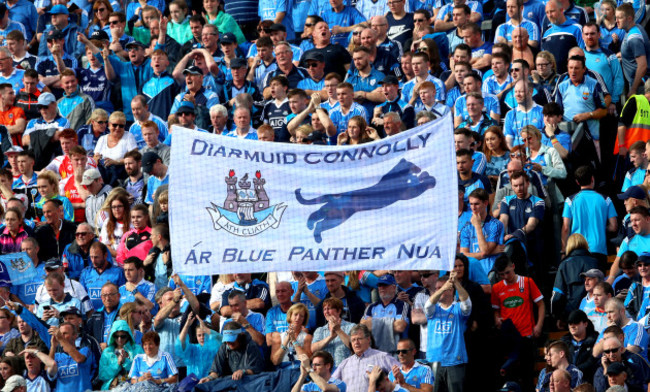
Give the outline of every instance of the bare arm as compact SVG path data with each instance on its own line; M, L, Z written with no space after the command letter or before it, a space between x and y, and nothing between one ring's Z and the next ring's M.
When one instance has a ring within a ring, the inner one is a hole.
M168 303L163 307L159 311L154 320L154 328L158 328L164 321L169 315L175 306L179 303L182 296L181 289L177 287L174 291L173 300Z
M641 84L644 76L645 76L647 69L647 58L643 55L635 58L637 65L633 83L632 84L629 91L628 96L634 95Z
M26 119L22 118L20 118L16 120L16 124L14 125L6 125L6 127L10 135L18 134L23 133L25 129L27 124Z

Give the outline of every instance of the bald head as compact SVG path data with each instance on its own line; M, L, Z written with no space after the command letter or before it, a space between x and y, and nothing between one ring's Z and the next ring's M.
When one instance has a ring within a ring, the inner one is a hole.
M622 344L618 338L613 336L609 336L603 340L603 349L606 350L618 349L622 347Z
M523 166L521 161L519 160L512 160L508 163L507 168L507 169L510 173L510 171L519 171L523 169Z
M378 41L382 41L386 39L386 34L388 30L388 22L385 16L375 16L371 18L370 27L377 33Z
M571 377L571 376L568 371L567 371L563 369L556 369L552 374L553 379L557 382L565 382L570 385Z
M568 56L568 58L570 58L574 56L578 56L585 57L585 53L583 49L579 47L574 47L569 51Z

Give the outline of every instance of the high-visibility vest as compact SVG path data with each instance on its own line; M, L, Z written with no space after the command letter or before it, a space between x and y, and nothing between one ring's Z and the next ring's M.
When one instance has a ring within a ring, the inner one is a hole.
M637 109L631 125L626 130L624 142L620 142L617 135L614 151L614 154L618 154L619 144L623 144L628 150L631 145L637 141L643 141L644 143L650 140L650 104L647 98L643 95L634 95L626 102L625 107L632 99L636 100Z

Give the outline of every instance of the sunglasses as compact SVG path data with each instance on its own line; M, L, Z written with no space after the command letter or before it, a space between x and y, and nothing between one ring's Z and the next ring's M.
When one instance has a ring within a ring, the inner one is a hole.
M116 25L121 22L117 21L113 20L115 21L109 21L109 23L111 26Z
M115 339L126 339L129 337L126 335L114 335Z
M520 153L511 153L510 156L512 158L518 158L522 157L522 154Z
M98 124L103 125L108 123L108 121L96 121Z
M641 268L650 266L650 264L646 263L638 262L637 265L637 267Z
M510 71L510 73L517 72L519 72L523 69L519 68L512 68Z
M311 63L307 63L306 66L308 68L313 68L318 67L318 63L314 62L309 62Z
M407 354L412 350L404 349L402 350L396 350L396 352L398 355L401 354Z
M188 116L192 115L193 117L194 113L188 112L181 112L183 113L178 113L176 114L180 117Z
M96 14L98 12L102 12L106 11L106 8L97 8L99 9L95 9Z
M359 35L362 33L359 31L353 31L352 35L353 34L355 36Z
M316 24L312 23L305 23L304 26L307 27L312 27Z
M79 232L74 234L76 235L74 236L79 237L87 235L91 234L93 233L88 232Z
M616 353L617 352L621 349L619 348L614 348L616 349L603 350L603 353L608 354Z
M111 123L110 125L115 128L125 128L125 124L119 124Z
M414 22L424 22L427 20L425 19L414 19Z

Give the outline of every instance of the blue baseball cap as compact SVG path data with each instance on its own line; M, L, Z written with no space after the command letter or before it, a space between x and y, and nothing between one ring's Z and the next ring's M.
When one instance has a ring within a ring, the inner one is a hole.
M237 329L231 330L227 330L227 329L222 331L222 342L227 343L236 341L237 337L243 332L241 328Z
M386 274L382 276L381 276L378 281L377 284L380 285L396 285L396 282L394 277L390 274Z
M626 200L630 198L639 199L641 200L645 199L648 195L641 187L637 186L630 186L625 192L617 195L617 197L621 200Z
M193 103L188 101L182 101L178 108L176 113L178 114L183 113L195 113L195 107Z
M62 14L69 15L69 12L65 5L59 4L54 6L50 9L49 14L55 15L53 14Z

